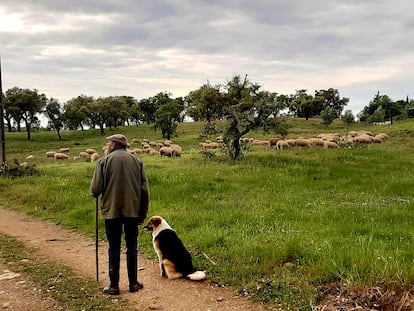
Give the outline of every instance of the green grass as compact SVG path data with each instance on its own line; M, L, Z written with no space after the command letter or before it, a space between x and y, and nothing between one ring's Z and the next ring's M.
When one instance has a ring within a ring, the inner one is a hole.
M327 128L317 120L291 120L289 137L310 136L325 132L338 132L343 135L350 130L366 129L375 133L386 132L392 137L386 143L358 149L294 149L279 151L261 147L253 148L241 162L231 162L220 154L209 161L200 156L198 143L206 138L199 135L202 125L198 123L184 123L178 127L179 136L172 139L184 147L183 157L177 160L142 155L150 184L151 196L150 215L163 215L179 234L193 255L196 267L208 270L210 280L235 286L240 292L253 294L255 299L263 302L285 304L295 309L308 310L318 297L318 286L340 281L346 284L406 288L414 283L414 221L413 217L414 159L414 121L407 121L388 126L368 126L357 124L347 129L340 121ZM94 167L94 163L70 161L55 163L43 155L46 151L69 146L74 155L87 147L100 149L106 141L97 130L63 133L64 141L59 143L56 134L43 132L33 133L33 143L23 139L25 133L11 133L6 136L9 159L16 157L22 161L29 152L36 155L40 176L17 179L0 179L0 202L9 208L20 210L40 218L51 219L66 227L74 228L93 236L95 202L88 192ZM107 133L121 132L132 138L147 138L154 141L162 140L160 134L147 126L135 127L124 127ZM150 235L140 235L141 253L155 259ZM251 132L248 137L267 138L278 135ZM101 237L105 233L101 224Z

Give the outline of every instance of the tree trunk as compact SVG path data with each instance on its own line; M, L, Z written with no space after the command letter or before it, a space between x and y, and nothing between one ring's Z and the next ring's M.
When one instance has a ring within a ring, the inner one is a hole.
M100 129L100 133L103 137L105 135L104 124L105 123L102 123L99 125Z
M234 137L231 142L230 153L231 151L231 156L233 160L240 160L241 158L241 152L240 141L240 137Z
M26 126L27 136L28 140L31 140L31 124L26 122Z

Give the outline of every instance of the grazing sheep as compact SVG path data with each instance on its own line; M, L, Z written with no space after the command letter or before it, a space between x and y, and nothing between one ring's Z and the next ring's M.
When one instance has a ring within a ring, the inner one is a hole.
M385 133L381 133L377 135L374 137L378 137L381 138L384 142L384 140L389 139L389 136Z
M157 155L160 153L156 150L152 148L149 148L148 153L148 155L152 156Z
M90 154L85 151L81 151L79 154L79 158L89 159L90 158Z
M329 149L339 148L339 146L336 142L330 141L325 141L324 146L324 148Z
M97 161L100 157L100 155L96 152L92 154L91 154L90 158L91 162Z
M134 150L135 154L143 154L143 149L139 148L135 148Z
M373 142L373 137L368 135L356 135L353 140L355 143L364 144L369 144Z
M246 144L250 142L250 139L246 137L242 138L240 140L241 143Z
M60 148L59 151L61 153L69 153L70 151L70 149L68 148Z
M30 160L34 159L34 156L32 155L28 155L26 158L26 160Z
M363 135L374 136L372 133L373 132L367 131L359 131L357 134L357 136Z
M311 141L307 139L296 139L295 141L295 145L299 147L311 147L312 145Z
M54 159L57 160L65 160L70 158L69 156L64 153L55 153L54 155Z
M89 148L85 150L86 153L91 154L96 153L96 150L91 148Z
M340 138L340 134L338 133L324 133L317 135L317 138L323 139L325 141L330 141L337 142Z
M182 153L182 147L176 144L172 144L171 149L172 147L172 156L175 157L181 157Z
M255 141L251 142L251 145L254 146L269 146L269 142L268 141L258 140L253 140Z
M373 143L378 143L378 144L383 142L383 138L380 136L374 136L372 140Z
M138 139L134 138L133 140L132 138L132 143L137 144L141 144L142 143L140 139Z
M269 147L276 147L278 141L282 139L278 138L270 138L268 141L268 142Z
M173 148L169 147L165 147L165 146L161 148L160 149L159 153L162 158L162 156L173 157Z
M276 148L280 150L290 148L290 147L289 143L285 140L279 140L277 143Z
M311 138L310 140L312 144L312 145L316 146L320 146L323 147L325 142L323 139L319 138Z
M296 145L296 140L294 139L289 139L285 141L289 144L290 147L295 147Z
M49 151L47 152L46 153L46 157L49 157L53 158L56 152L54 151Z
M222 147L222 144L214 142L209 142L205 141L207 142L201 143L202 148L205 149L218 149Z
M20 164L20 168L25 169L29 167L29 166L28 162L21 162Z

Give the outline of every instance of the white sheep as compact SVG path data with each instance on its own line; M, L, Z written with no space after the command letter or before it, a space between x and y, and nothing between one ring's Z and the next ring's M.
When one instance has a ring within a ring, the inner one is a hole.
M162 156L173 157L173 148L169 147L165 147L165 146L161 148L160 149L159 153L162 158Z
M276 145L276 148L280 150L289 148L290 147L289 143L285 140L279 140Z
M307 139L302 138L304 139L302 139L300 138L295 140L295 145L299 147L311 147L312 145L311 141Z
M324 146L325 149L329 149L340 148L338 144L336 142L330 141L325 141Z
M90 158L90 154L89 153L85 151L81 151L79 154L79 158L89 159Z
M92 148L89 148L85 150L86 153L91 154L96 153L96 150Z
M93 162L99 159L100 155L96 152L92 154L91 154L90 158L91 162Z
M65 160L70 158L69 156L64 153L55 153L54 155L54 159L57 160Z

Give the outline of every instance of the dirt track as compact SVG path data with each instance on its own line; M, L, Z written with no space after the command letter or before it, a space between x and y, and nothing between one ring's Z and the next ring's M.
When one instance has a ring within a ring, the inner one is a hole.
M125 255L121 264L121 280L120 285L122 297L141 310L167 310L192 311L215 310L226 311L231 310L262 311L271 309L252 302L245 298L238 297L232 290L211 285L208 281L202 283L185 280L167 280L160 277L157 262L140 257L139 266L143 269L139 273L139 280L144 283L144 289L136 293L129 293L127 281ZM95 278L95 241L73 232L63 229L57 225L33 219L19 213L0 208L0 231L19 240L29 247L34 248L38 251L39 255L69 267L80 274ZM99 260L100 282L102 287L108 284L107 269L107 245L103 241L99 246ZM6 308L12 310L19 310L15 303L9 294ZM49 306L43 310L50 310Z

